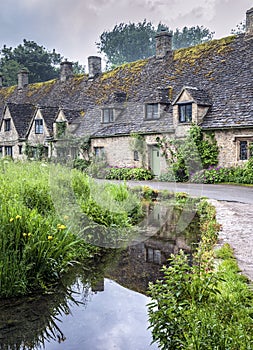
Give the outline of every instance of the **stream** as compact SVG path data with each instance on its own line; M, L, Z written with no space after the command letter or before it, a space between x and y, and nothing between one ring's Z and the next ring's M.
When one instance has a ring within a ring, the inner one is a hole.
M0 350L36 350L40 349L51 350L113 350L147 350L158 349L158 345L152 342L152 334L149 328L147 305L150 301L147 292L149 282L155 282L161 275L160 268L172 254L178 253L181 248L190 255L192 248L192 244L198 242L198 233L196 228L197 218L192 208L180 212L174 208L156 206L148 217L148 224L142 239L137 239L124 249L104 249L104 254L99 257L94 257L87 265L76 268L66 276L55 293L8 299L0 301Z

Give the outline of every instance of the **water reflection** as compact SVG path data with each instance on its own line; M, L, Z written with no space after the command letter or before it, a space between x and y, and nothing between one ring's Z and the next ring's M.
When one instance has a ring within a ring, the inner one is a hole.
M190 224L184 232L178 229L178 221L183 214L176 208L160 205L154 207L146 206L147 215L141 224L142 234L126 250L108 250L98 259L85 265L90 267L72 271L63 282L56 293L39 296L32 296L27 298L11 299L0 301L0 350L32 350L44 348L48 350L67 349L76 350L85 349L102 350L106 349L129 350L136 349L140 350L157 349L157 344L151 345L151 332L147 331L148 325L146 304L150 301L145 294L149 281L155 281L160 275L160 266L166 262L171 253L176 253L181 249L190 252L192 247L192 243L198 241L197 217L191 208L184 214L194 216Z

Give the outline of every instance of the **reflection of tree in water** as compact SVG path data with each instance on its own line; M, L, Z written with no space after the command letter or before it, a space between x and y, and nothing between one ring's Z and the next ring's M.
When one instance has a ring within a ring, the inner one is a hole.
M81 268L73 270L54 293L42 295L36 295L20 298L15 298L0 300L0 350L29 350L43 348L46 341L53 341L62 342L66 339L57 324L61 316L70 314L70 310L73 305L86 304L88 301L89 295L104 275L103 270L113 257L112 252L108 252L101 257L88 262L90 267L92 263L92 268ZM75 284L75 290L70 289ZM79 302L75 299L77 294Z

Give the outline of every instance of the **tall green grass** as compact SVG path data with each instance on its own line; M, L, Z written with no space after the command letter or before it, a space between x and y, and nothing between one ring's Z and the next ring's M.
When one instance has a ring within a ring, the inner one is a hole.
M89 178L76 170L72 170L55 165L36 162L16 163L2 159L0 163L0 297L7 297L27 294L38 290L47 291L53 287L69 269L73 265L99 251L97 247L88 244L83 235L79 234L78 229L72 222L71 203L66 206L66 210L60 211L56 204L57 200L52 191L64 191L58 195L60 205L64 208L70 192L81 215L85 215L93 222L106 226L114 225L121 227L131 224L131 209L139 208L138 200L129 194L126 188L107 187L97 190L101 198L107 198L109 206L105 209L97 194L92 195L96 186L90 183ZM49 177L53 175L58 177L59 187L53 188Z

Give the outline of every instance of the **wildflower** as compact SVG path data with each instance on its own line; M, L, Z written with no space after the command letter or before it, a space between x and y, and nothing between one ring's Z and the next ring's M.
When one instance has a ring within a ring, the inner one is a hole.
M57 224L57 228L60 230L62 230L66 229L66 226L62 224Z
M30 232L26 235L29 237L31 237L32 234Z
M14 218L10 218L9 222L10 220L10 222L14 221Z
M27 235L27 233L23 233L23 237L26 237Z
M16 219L20 219L22 217L20 215L16 215Z
M64 220L68 220L69 218L69 216L65 215L64 218Z
M53 236L49 235L48 238L48 240L52 240L53 238Z

